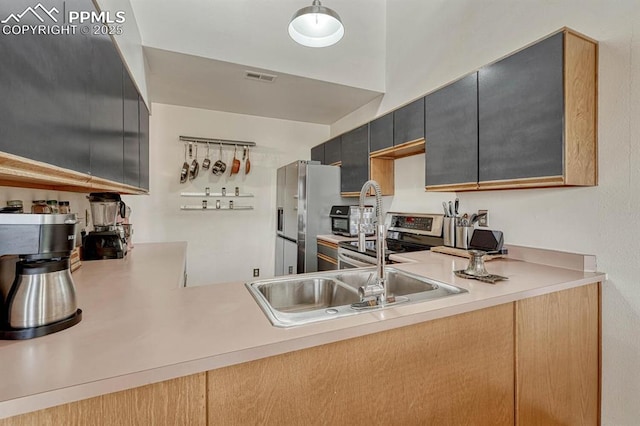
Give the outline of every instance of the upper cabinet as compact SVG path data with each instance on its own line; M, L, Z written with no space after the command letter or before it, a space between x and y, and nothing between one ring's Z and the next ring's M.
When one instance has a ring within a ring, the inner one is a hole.
M423 141L425 133L424 98L421 98L394 111L393 116L393 136L394 146L412 142Z
M325 143L324 153L325 157L325 164L332 165L339 165L342 160L342 139L340 135L331 139Z
M394 159L425 153L425 189L431 191L453 191L558 186L597 186L597 42L568 29L564 29L548 37L368 123L342 135L341 152L334 159L329 147L336 146L336 138L323 144L325 163L332 164L342 162L342 196L355 195L367 176L379 182L385 196L394 194ZM365 164L365 130L368 125L369 163Z
M146 192L140 176L145 175L148 183L148 130L145 152L141 148L140 126L145 122L148 129L148 110L144 108L145 116L139 110L138 93L126 70L111 37L96 33L92 24L90 33L84 34L79 31L59 34L33 34L5 35L0 40L0 53L3 62L0 68L0 155L0 184L16 186L41 187L83 192L105 190L132 193ZM62 13L66 10L95 12L95 5L89 0L52 0L46 4ZM17 13L34 4L24 1L0 2L0 17ZM19 23L26 25L42 24L34 14L24 14Z
M326 164L325 159L325 143L323 143L311 148L311 160L314 161L318 161L322 164Z
M90 37L92 44L90 68L92 79L89 100L91 137L84 142L91 145L91 164L90 171L92 175L113 181L123 183L124 179L124 163L123 158L124 148L123 133L124 123L132 114L124 116L123 93L123 67L118 54L110 38L104 35L94 35ZM137 104L135 117L137 126Z
M92 38L81 34L57 35L32 34L28 32L20 35L1 35L0 40L0 55L2 62L0 70L0 151L40 161L82 173L90 172L90 124L91 112L88 104L91 97L94 78L89 68L92 61ZM0 16L5 17L22 11L33 3L21 1L0 1ZM28 13L21 18L21 25L40 25L35 15ZM62 11L62 1L52 3Z
M478 96L479 106L479 184L481 189L521 186L564 185L596 185L596 44L570 32L557 34L500 61L479 70Z
M325 165L340 165L341 161L341 136L337 136L323 143L316 146L311 149L311 160L320 162Z
M425 101L425 114L426 186L427 190L433 190L445 185L447 190L476 189L478 173L478 136L477 73L473 73L426 96Z
M482 68L477 72L477 155L475 165L473 157L473 82L475 74L427 96L426 177L426 189L444 191L497 189L556 186L591 186L597 184L597 43L570 30L565 29L497 62ZM447 101L459 103L446 118L442 110L433 116L434 104L445 105ZM459 92L453 95L456 99L444 100L445 94L452 94L457 85ZM447 143L442 138L442 128L448 128ZM470 179L477 166L476 186Z
M139 96L134 84L127 71L123 68L123 95L124 129L123 137L124 147L123 153L124 175L124 184L141 187L140 180L140 131Z
M342 135L341 140L342 163L341 168L341 193L345 196L349 196L358 195L363 185L369 178L369 125L365 124Z
M141 95L138 97L139 127L139 149L140 155L139 170L140 188L144 190L148 191L150 187L149 182L149 112Z
M374 153L374 152L394 147L394 113L391 112L370 122L370 152Z

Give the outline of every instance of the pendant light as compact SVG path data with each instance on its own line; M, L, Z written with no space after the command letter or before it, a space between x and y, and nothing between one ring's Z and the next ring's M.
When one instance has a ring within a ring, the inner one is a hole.
M293 16L289 24L288 31L291 38L298 43L308 47L326 47L334 44L341 40L344 34L344 27L339 16L336 12L329 8L322 6L320 0L313 0L312 5L303 8L297 11Z

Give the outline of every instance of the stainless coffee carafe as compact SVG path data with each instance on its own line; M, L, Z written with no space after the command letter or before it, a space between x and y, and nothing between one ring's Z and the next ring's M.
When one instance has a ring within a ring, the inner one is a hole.
M10 328L29 328L47 325L67 318L76 313L77 307L75 289L70 271L70 262L67 258L53 261L19 261L16 265L16 276L8 295L7 318Z
M0 339L26 339L40 336L62 330L81 321L81 310L77 309L77 303L74 284L70 272L70 264L69 257L75 245L77 223L76 214L0 214Z

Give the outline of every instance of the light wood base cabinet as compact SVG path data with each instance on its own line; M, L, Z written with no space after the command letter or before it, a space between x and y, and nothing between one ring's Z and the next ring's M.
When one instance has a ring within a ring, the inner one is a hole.
M600 425L600 287L598 283L516 302L516 380L517 384L516 401L516 425Z
M0 426L55 426L88 425L92 426L107 425L148 425L161 426L188 425L193 426L206 425L206 373L200 373L163 382L105 395L5 419L0 419Z
M321 346L208 372L208 400L209 424L234 425L259 424L336 424L353 425L392 424L453 425L464 424L509 425L513 423L513 305L507 304L483 310Z
M0 425L203 425L289 424L480 425L598 425L600 415L600 283L589 285L445 318L271 357L60 406L2 420Z

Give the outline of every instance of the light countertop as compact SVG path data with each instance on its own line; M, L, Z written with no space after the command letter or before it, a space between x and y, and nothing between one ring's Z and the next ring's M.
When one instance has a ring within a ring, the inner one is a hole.
M392 266L466 289L470 292L428 302L394 306L390 308L288 329L273 327L242 283L238 282L181 288L186 259L186 243L137 244L126 259L85 262L73 275L83 319L78 325L54 334L26 341L0 341L0 418L11 416L78 400L283 353L457 314L605 280L603 273L574 270L508 259L491 260L486 265L489 272L509 277L509 280L493 285L456 277L452 271L466 267L467 260L437 253L421 252L395 257L395 260L414 262Z

